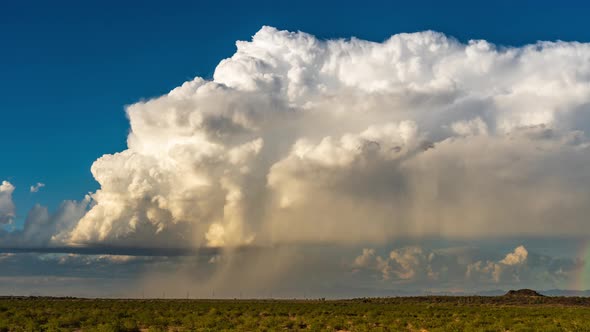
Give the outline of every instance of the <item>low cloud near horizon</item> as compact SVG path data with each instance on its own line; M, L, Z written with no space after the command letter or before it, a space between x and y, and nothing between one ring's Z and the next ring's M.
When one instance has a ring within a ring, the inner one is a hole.
M444 276L447 287L469 280L480 283L512 284L534 280L540 285L563 285L569 282L582 263L572 258L563 263L556 257L539 259L523 246L502 249L504 258L457 262L458 257L426 247L403 247L381 256L372 248L387 246L399 239L468 239L590 236L590 143L586 134L590 128L590 44L571 42L541 42L520 47L499 47L481 39L463 43L434 31L395 35L381 43L355 39L320 40L309 34L264 27L249 41L238 41L236 54L219 62L211 81L196 77L160 97L130 105L126 110L131 126L126 150L98 158L90 169L101 188L78 202L67 201L54 213L39 205L29 212L23 229L0 232L0 247L88 246L214 248L327 246L365 249L361 254L343 253L338 261L354 262L361 274L377 271L383 280L402 279L418 282ZM14 220L13 186L5 180L0 188L0 225ZM300 254L290 252L280 264L271 257L265 258L290 270L288 260ZM29 190L35 192L42 187L41 182ZM534 279L541 270L545 280Z

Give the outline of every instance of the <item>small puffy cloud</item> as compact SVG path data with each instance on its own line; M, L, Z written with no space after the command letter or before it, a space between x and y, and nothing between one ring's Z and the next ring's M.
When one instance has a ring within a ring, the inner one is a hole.
M421 272L420 270L426 267L424 271L429 278L435 278L436 274L432 270L430 264L434 257L434 253L430 253L424 252L420 247L410 247L403 250L392 251L389 256L389 259L392 267L391 270L399 279L411 279Z
M509 281L520 281L520 276L528 267L527 262L528 252L523 245L516 247L513 252L509 253L501 260L497 262L491 261L478 261L468 265L466 275L469 278L474 278L480 280L492 280L497 283L508 280Z
M496 261L492 260L479 260L467 265L466 278L474 282L500 284L521 284L522 286L539 285L557 285L562 284L564 280L569 280L581 272L579 269L583 267L583 263L575 259L554 258L549 256L531 253L522 245L515 248L502 259Z
M457 273L458 268L457 257L443 251L432 250L417 246L410 246L390 251L388 255L384 257L376 254L374 249L363 249L363 253L354 260L353 267L358 268L362 268L377 271L380 273L383 280L404 281L412 282L431 281L439 280L448 278L450 274Z
M512 266L522 264L525 262L528 256L528 252L526 248L522 245L515 248L514 252L507 254L505 258L499 262L503 264Z
M375 257L375 250L373 249L364 248L362 251L362 254L356 257L353 264L354 267L363 268L370 266L372 262Z
M566 284L578 273L582 264L574 259L555 258L536 254L530 254L524 246L519 246L499 260L487 259L477 259L484 253L477 249L464 250L450 249L443 249L433 250L418 246L411 246L393 250L385 257L376 254L374 249L363 249L363 253L355 258L351 266L356 271L372 271L379 274L382 280L391 282L395 284L403 283L418 286L436 282L439 287L451 287L467 286L475 288L520 286L525 287L555 287Z
M6 181L2 181L0 185L0 225L5 224L10 224L14 220L15 214L15 206L12 197L13 192L15 188L10 182Z
M45 184L40 182L39 182L34 185L30 186L30 192L33 193L38 193L41 188L45 187Z

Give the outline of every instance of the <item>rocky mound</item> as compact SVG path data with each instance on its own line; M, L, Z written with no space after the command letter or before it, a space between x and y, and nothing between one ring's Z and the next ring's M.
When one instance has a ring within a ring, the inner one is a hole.
M506 293L505 296L511 296L530 297L540 297L545 296L531 289L521 289L517 290L511 290Z

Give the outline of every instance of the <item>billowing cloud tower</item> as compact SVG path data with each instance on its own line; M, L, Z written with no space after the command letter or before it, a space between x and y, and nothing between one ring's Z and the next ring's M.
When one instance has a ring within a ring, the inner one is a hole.
M590 154L586 132L590 127L590 45L572 42L543 42L518 48L498 47L481 40L466 44L432 31L395 35L380 44L359 39L322 41L308 34L264 27L248 42L238 41L235 55L219 63L212 80L194 79L160 97L127 107L131 127L127 150L97 159L91 170L101 188L93 194L89 212L69 229L62 229L53 236L53 243L152 246L231 246L288 243L332 243L381 242L403 236L482 237L521 234L526 235L590 233L586 215L590 215Z

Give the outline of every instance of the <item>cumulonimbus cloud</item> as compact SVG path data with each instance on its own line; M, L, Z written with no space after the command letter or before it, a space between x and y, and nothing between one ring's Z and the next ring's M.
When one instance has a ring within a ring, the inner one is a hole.
M220 62L211 81L197 77L163 96L127 107L131 127L127 150L99 158L90 169L101 188L91 195L90 210L78 221L56 231L52 243L80 244L95 243L162 246L221 246L313 242L325 243L384 242L396 236L482 237L511 235L588 234L590 229L586 221L590 210L590 154L586 132L590 127L590 44L571 42L541 42L521 47L499 47L480 39L464 43L432 31L395 35L381 43L356 39L320 40L309 34L264 27L248 42L239 41L235 55Z

